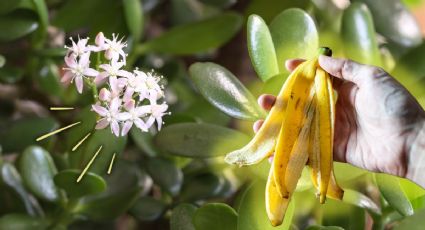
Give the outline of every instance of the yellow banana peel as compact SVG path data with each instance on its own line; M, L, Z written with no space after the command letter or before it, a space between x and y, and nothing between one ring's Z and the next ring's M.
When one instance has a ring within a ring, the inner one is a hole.
M226 155L225 162L242 166L255 164L274 154L266 187L266 211L273 227L281 224L284 218L287 206L295 190L305 164L309 167L313 184L316 189L320 202L324 203L327 197L341 200L344 193L343 189L337 185L333 169L333 144L335 117L335 97L330 76L318 64L318 57L303 63L297 67L287 79L277 97L274 105L260 129L249 143L244 147ZM329 54L331 49L321 48L319 54Z

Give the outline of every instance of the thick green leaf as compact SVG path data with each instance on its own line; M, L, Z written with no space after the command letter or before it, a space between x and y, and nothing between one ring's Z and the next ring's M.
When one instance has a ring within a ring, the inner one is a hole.
M353 3L344 11L341 26L341 35L344 42L344 50L346 57L362 63L379 66L382 64L374 26L371 13L365 4L359 3Z
M94 126L96 122L96 114L88 108L85 108L79 115L76 120L78 121L82 121L82 124L74 128L67 132L68 149L71 151L74 145L78 143L88 132L92 133L84 142L80 147L70 154L70 163L71 167L81 169L85 167L86 165L92 158L100 146L103 146L99 154L88 171L101 175L107 172L112 156L115 152L118 156L123 150L126 144L127 136L121 137L116 137L111 131L110 127L100 130L95 130Z
M403 216L409 216L414 213L412 205L401 188L400 183L398 178L390 175L382 174L375 174L375 179L379 189L382 195L389 204L391 206L396 210Z
M381 211L377 204L368 197L365 195L359 192L349 189L344 189L344 193L343 202L354 205L359 207L364 208L373 213L376 214L380 215Z
M0 200L2 203L0 210L11 211L26 211L28 214L33 216L37 214L36 203L31 199L29 194L24 187L21 177L16 169L12 164L8 163L2 163L0 166Z
M14 84L20 81L23 77L24 73L23 69L11 66L5 66L5 67L0 69L0 82L10 84Z
M169 152L176 155L189 157L202 158L221 156L231 151L239 148L243 146L251 139L246 135L235 130L230 129L214 125L207 124L185 123L181 123L179 124L171 125L161 130L155 138L156 145L165 152Z
M217 7L224 8L228 7L236 3L238 1L236 0L200 0L200 2Z
M75 0L71 1L66 1L57 11L52 20L52 24L67 31L65 32L73 31L80 28L90 28L90 37L94 38L98 32L102 31L106 36L110 36L113 33L123 35L127 33L125 21L122 1L110 0ZM103 12L96 14L96 20L93 20L93 16L94 12Z
M228 115L239 119L252 120L256 120L264 117L265 115L264 111L258 105L255 98L233 74L222 66L208 62L206 63L196 63L189 67L189 72L192 80L203 96L212 104Z
M183 174L181 170L172 162L168 160L159 158L152 158L147 160L146 165L146 169L152 178L154 182L162 188L172 196L177 196L180 191L183 181Z
M36 144L40 145L45 146L49 143L49 138L39 142L36 142L36 138L37 138L44 134L51 132L59 127L58 123L52 118L44 118L32 117L30 118L24 118L13 121L7 121L0 125L0 144L3 148L4 153L5 152L21 151L30 145L34 145Z
M193 222L195 229L200 230L214 230L218 229L223 230L235 230L237 227L237 222L238 216L234 209L226 204L220 203L209 203L197 209L193 216Z
M414 215L408 217L402 220L399 224L394 227L394 230L407 230L405 229L412 230L422 230L425 217L425 209L422 209L414 214Z
M425 65L423 64L425 61L425 42L418 47L413 49L412 49L407 53L400 58L391 74L399 81L417 98L425 96Z
M22 37L31 33L37 29L39 25L36 18L33 15L26 12L13 12L6 15L0 15L0 42L5 42L14 40Z
M344 228L337 226L320 226L314 225L316 226L310 226L305 230L344 230Z
M153 221L159 218L165 211L167 207L167 204L160 200L155 199L151 197L140 197L131 208L130 210L131 214L141 221Z
M142 35L143 30L144 18L143 13L142 4L140 0L124 0L123 3L124 12L127 26L132 36L134 41L137 42L139 41Z
M276 54L272 38L269 30L267 25L261 17L257 15L252 15L248 18L247 27L247 37L248 49L252 64L254 68L261 80L265 81L279 73L279 66L276 58Z
M175 207L172 211L172 213L170 219L170 230L195 230L195 226L193 224L192 219L194 214L197 209L194 205L185 203L184 203Z
M412 201L420 197L425 196L425 189L420 186L417 184L407 179L404 179L400 178L399 181L402 188L404 192L410 201Z
M130 131L131 138L132 138L137 147L141 150L147 155L151 157L154 157L159 155L159 151L153 143L153 136L152 134L148 132L144 132L137 128L133 127ZM174 117L175 115L174 113L173 116L167 116L170 117ZM165 121L166 125L167 124L169 123Z
M300 9L293 8L284 11L275 17L269 26L277 56L277 59L280 71L286 73L287 71L284 64L287 59L296 58L301 58L308 59L315 56L318 48L318 35L314 21L307 13Z
M424 209L425 207L425 195L414 199L411 201L413 209L416 211L417 210Z
M251 0L245 11L245 15L248 16L252 14L256 14L262 17L266 22L270 22L273 18L284 10L295 7L300 8L307 8L309 3L310 5L312 1L306 0L287 1L277 0Z
M223 178L217 175L210 173L205 173L207 174L202 174L186 180L184 184L179 198L183 201L190 202L202 200L216 197L220 192L224 186L225 182Z
M0 219L0 229L8 230L43 230L47 229L48 225L46 219L37 218L22 214L9 214L2 216Z
M415 18L403 4L398 0L388 0L384 1L368 0L354 0L366 3L371 11L373 19L377 32L394 42L400 45L411 47L411 46L415 46L420 44L422 40L422 34L419 26Z
M60 82L60 74L58 66L52 61L48 61L42 64L45 64L41 67L36 79L41 90L45 93L51 95L59 96L63 93L63 88Z
M106 187L106 182L99 176L93 173L86 173L81 181L77 183L77 178L80 176L81 172L77 170L65 170L60 172L54 177L54 181L57 186L65 190L68 196L72 198L77 198L90 195L96 194L105 191Z
M0 68L2 68L6 63L6 58L4 56L0 54Z
M20 3L23 0L4 0L0 1L0 15L3 14L10 12L18 7Z
M291 200L286 211L284 220L282 224L278 227L273 227L270 222L268 218L266 213L265 198L265 191L266 181L262 180L257 180L248 186L245 191L241 193L238 199L239 203L237 211L239 216L238 221L238 225L237 230L255 230L260 229L264 230L289 229L291 224L294 213L295 207L294 200Z
M38 146L31 146L26 148L20 157L19 162L19 168L22 175L23 180L25 184L32 193L39 198L44 200L53 202L58 201L59 197L59 192L57 188L54 183L53 178L57 171L56 167L54 164L53 160L48 152L42 148Z
M95 197L84 199L78 211L82 214L87 216L92 219L97 220L108 220L116 218L121 215L131 207L135 202L140 195L142 188L137 187L124 192L123 192L107 196Z
M235 13L226 13L197 22L175 27L164 33L158 37L153 39L137 48L139 53L148 51L166 53L180 55L190 54L208 51L208 50L219 47L231 39L239 30L242 24L242 17Z

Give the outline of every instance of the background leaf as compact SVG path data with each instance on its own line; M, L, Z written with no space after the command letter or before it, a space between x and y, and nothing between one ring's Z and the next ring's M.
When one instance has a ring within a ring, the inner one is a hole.
M252 120L256 120L265 116L264 111L259 106L254 97L234 75L222 66L212 63L195 63L188 69L192 80L201 93L208 101L228 115L239 119Z
M29 230L27 229L36 230L43 230L47 228L48 224L46 220L44 219L28 216L24 214L7 214L9 215L5 215L0 218L0 229L21 230Z
M382 195L389 204L391 206L396 210L403 216L411 216L414 212L412 206L410 202L407 198L402 189L398 178L390 175L382 174L374 174L376 182L380 191Z
M180 123L178 124L168 126L161 130L155 138L155 142L158 148L159 148L166 152L181 156L189 157L202 158L220 156L224 155L231 151L239 148L249 142L249 136L234 130L214 125L207 124L185 123ZM191 146L190 150L187 146Z
M157 184L172 196L176 196L180 191L183 181L183 174L181 170L177 167L171 161L163 159L157 158L152 158L147 160L146 165L147 172L150 174L154 182Z
M22 37L31 33L37 29L39 25L36 18L32 14L28 12L13 12L6 15L0 15L0 31L2 31L0 34L0 42L5 42L14 40Z
M65 190L68 196L72 198L78 198L103 192L106 188L106 182L99 176L93 173L86 173L81 181L77 183L77 179L80 175L81 172L74 170L65 170L60 172L54 177L54 181L57 186Z
M53 178L57 171L56 167L50 155L47 151L42 148L38 146L30 146L23 152L21 156L19 162L20 170L24 182L31 192L39 198L48 201L53 202L58 201L59 197L59 193L54 183Z
M184 203L175 207L172 212L170 220L170 229L173 230L195 230L195 228L192 222L192 218L197 208L193 205Z
M226 204L218 203L209 203L197 209L193 216L193 222L197 230L213 230L217 229L226 230L232 230L236 229L237 225L237 213L231 207Z
M197 22L175 27L139 47L139 52L148 52L146 51L165 53L179 55L191 54L208 51L210 49L216 48L227 42L241 28L242 20L241 16L235 13L225 13L220 15Z

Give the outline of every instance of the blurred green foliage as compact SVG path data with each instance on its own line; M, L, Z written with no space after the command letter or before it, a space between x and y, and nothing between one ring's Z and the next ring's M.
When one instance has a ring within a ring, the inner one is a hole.
M425 105L425 43L417 23L409 10L423 4L423 0L355 0L343 10L331 1L315 0L292 1L288 0L89 0L0 0L0 147L0 229L161 229L184 230L232 229L236 230L300 229L422 229L425 215L425 190L407 180L385 175L374 174L342 163L335 164L336 178L345 190L344 201L330 201L321 206L314 197L314 191L308 175L304 173L288 209L283 225L277 228L270 227L264 205L264 186L269 166L268 161L245 169L224 164L223 155L246 144L253 134L250 130L253 121L265 117L266 113L257 105L255 97L262 93L277 93L288 74L283 62L289 58L310 58L319 46L330 46L336 56L348 57L364 63L378 65L387 70L401 82ZM96 117L88 108L93 99L89 92L78 96L73 87L60 84L67 37L89 36L92 40L100 30L107 35L118 33L128 40L128 68L154 69L165 76L167 100L173 115L165 117L165 127L159 132L151 130L145 134L134 128L126 138L116 138L107 130L96 130L75 152L71 148L94 127ZM35 141L36 137L75 121L83 121L82 125L40 142ZM104 149L80 183L74 182L100 145ZM49 106L71 106L77 108L71 111L48 111ZM110 175L106 173L113 153L117 156Z

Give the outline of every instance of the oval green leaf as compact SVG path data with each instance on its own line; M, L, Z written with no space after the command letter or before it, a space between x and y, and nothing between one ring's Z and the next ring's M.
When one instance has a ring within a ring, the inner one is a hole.
M317 30L313 20L307 13L300 9L292 8L284 11L275 17L269 26L277 56L277 61L279 66L280 72L287 72L284 64L287 59L300 58L308 59L316 55L318 47L318 42L319 42Z
M420 44L422 40L422 34L418 23L415 18L409 10L402 4L400 0L388 0L384 1L368 0L354 0L357 1L364 2L372 12L373 21L374 21L377 32L394 42L400 45L409 47L416 46Z
M164 33L158 37L153 39L146 43L136 48L139 53L148 51L180 55L191 54L207 51L211 49L216 48L224 44L228 41L240 30L242 23L242 18L239 14L233 13L223 13L223 14L209 18L204 20L175 27Z
M26 190L23 184L21 177L19 173L13 165L9 163L2 163L0 166L0 200L2 203L2 210L10 211L26 211L30 215L36 215L39 210L37 210L38 207L38 203L33 201L34 200L30 198L30 194Z
M140 197L131 208L130 211L131 214L141 221L153 221L158 219L165 211L167 207L167 204L160 200L155 199L151 197Z
M140 0L124 0L123 3L125 17L127 26L130 32L133 37L133 40L137 43L140 39L142 35L143 29L143 13L142 4Z
M23 214L9 214L2 216L0 219L0 229L21 230L29 230L27 229L36 230L43 230L48 228L48 222L44 219L33 217Z
M267 25L261 17L257 15L252 15L248 18L247 27L247 37L248 49L252 64L254 68L261 80L265 81L279 73L279 68L278 63L276 58L276 54L272 38L269 29Z
M36 138L37 138L44 134L51 132L59 127L58 123L52 118L43 118L33 117L31 118L24 118L13 121L8 121L0 125L0 144L3 148L4 153L5 152L22 151L27 147L31 145L40 145L45 146L50 142L49 138L39 142L36 142Z
M43 200L53 202L58 201L59 197L59 192L53 181L54 176L57 172L56 166L54 164L53 160L48 152L42 148L38 146L31 146L26 148L20 157L19 162L19 166L22 177L24 182L28 188L34 195Z
M18 7L22 0L4 0L0 1L0 15L3 14L5 14L12 11Z
M183 174L180 168L179 168L172 162L168 160L159 158L152 158L147 160L146 165L146 169L150 176L152 177L153 181L171 195L176 197L180 191L183 181Z
M314 225L316 226L310 226L305 230L344 230L344 228L337 226L318 226Z
M225 183L224 179L215 174L209 173L205 173L191 178L184 183L180 196L180 200L187 202L192 202L206 199L215 197L219 194L223 187Z
M233 74L222 66L212 63L206 62L208 63L196 63L190 66L189 71L192 80L203 96L212 104L228 115L240 119L250 120L253 121L264 117L265 115L264 111L258 105L255 98Z
M12 13L5 15L0 16L0 42L6 42L14 40L22 37L31 33L37 29L39 25L36 18L32 15L25 12L12 12Z
M93 173L86 173L84 177L81 181L77 183L77 178L80 176L81 172L77 170L65 170L60 172L54 177L54 181L57 186L65 190L68 196L72 198L77 198L90 195L96 194L105 191L106 187L106 183L103 178Z
M291 200L286 211L284 220L281 226L275 227L272 226L268 218L266 213L265 198L265 191L266 181L262 180L257 180L248 186L245 191L240 194L240 197L238 197L239 203L237 211L239 216L238 221L238 225L237 230L255 230L259 229L266 230L278 230L289 229L293 218L295 209L294 200L295 199Z
M176 124L168 126L159 132L155 138L155 142L158 148L159 148L166 152L181 156L199 158L204 158L221 156L233 150L240 148L246 144L250 139L248 136L238 131L214 125L207 124L185 123Z
M381 66L381 55L379 51L376 35L371 13L365 4L359 3L353 3L344 11L342 19L341 30L341 35L344 42L344 52L347 57L356 61L367 64Z
M389 204L391 206L396 210L403 216L411 216L414 212L412 205L409 200L406 196L402 189L398 178L390 175L382 174L374 174L376 182L380 191L382 195Z
M422 209L414 214L414 215L408 217L402 220L399 224L394 227L394 230L407 230L405 229L414 230L422 230L425 217L425 209Z
M373 213L379 215L381 215L381 211L377 204L375 202L365 195L359 192L349 189L344 189L344 191L343 202L354 205L361 208L364 208Z
M214 230L218 229L223 230L235 230L237 227L237 222L238 216L234 209L226 204L220 203L210 203L203 206L196 210L195 214L193 216L193 222L197 230Z
M197 209L194 205L185 203L184 203L175 207L172 211L171 217L170 220L170 230L195 230L195 226L193 224L192 219L194 214Z

